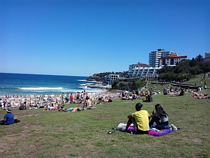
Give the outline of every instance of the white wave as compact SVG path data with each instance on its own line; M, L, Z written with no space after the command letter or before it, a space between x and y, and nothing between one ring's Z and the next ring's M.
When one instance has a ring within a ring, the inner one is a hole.
M79 80L77 81L83 82L87 82L87 80Z
M98 93L106 91L103 89L99 89L87 88L89 89L65 89L61 91L63 92L70 93L83 92L85 90L85 92L90 93Z
M81 92L81 90L77 89L64 89L60 92L68 93L72 92L71 93Z
M87 89L86 92L89 93L98 93L105 92L107 90L101 89Z
M61 87L20 87L22 88L18 88L22 90L35 91L47 91L52 90L50 91L55 90L63 90L63 88Z
M99 81L86 81L92 83L97 83Z
M88 87L86 86L81 86L78 88L84 89L88 89Z
M84 80L77 80L81 82L93 83L97 83L97 81L92 80L94 81Z
M66 93L70 93L83 92L84 90L89 93L95 93L102 92L105 90L92 88L82 89L69 89L61 87L20 87L22 88L17 88L24 91L30 91L42 93L43 91L43 93L46 92L57 92Z
M87 86L87 84L80 84L80 86Z
M91 82L88 82L80 84L80 86L84 86L93 85L95 83Z

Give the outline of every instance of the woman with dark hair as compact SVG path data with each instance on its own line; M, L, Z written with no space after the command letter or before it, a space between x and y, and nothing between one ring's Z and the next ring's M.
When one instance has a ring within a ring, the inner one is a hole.
M166 129L170 128L169 125L168 119L168 115L160 104L156 104L155 107L155 111L153 111L152 115L151 115L149 124L151 128L156 128L160 130L162 129Z

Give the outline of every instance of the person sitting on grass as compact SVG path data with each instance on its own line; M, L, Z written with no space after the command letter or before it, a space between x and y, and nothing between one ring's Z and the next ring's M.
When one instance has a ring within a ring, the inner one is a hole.
M170 128L169 125L168 119L168 115L160 104L156 104L155 107L155 111L153 111L152 115L151 115L149 124L151 128L155 128L160 130L162 129L166 129Z
M208 94L205 94L196 92L192 92L192 97L196 99L209 99L209 98Z
M145 96L145 100L142 101L144 102L152 102L153 98L152 100L152 94L150 92Z
M69 99L71 104L74 103L74 97L72 93L71 92Z
M27 108L26 109L26 104L22 104L19 106L19 110L26 110Z
M4 115L4 120L0 121L0 124L3 125L9 125L20 122L20 121L14 118L14 114L12 113L11 108L7 108L6 112L7 110L7 114Z
M163 90L163 95L168 95L168 90L169 89L165 88Z
M180 94L179 92L179 96L184 96L185 91L183 90L185 89L181 89Z
M135 127L136 130L135 130L134 134L148 134L149 128L149 115L148 111L144 110L142 110L142 108L143 104L139 103L137 103L135 107L136 108L136 112L135 112L128 116L128 120L126 128L126 131L128 131L129 126L133 123Z
M87 109L92 109L93 108L93 104L91 99L89 99L91 98L87 96L86 99L86 105Z
M85 100L83 101L79 109L79 111L84 110L96 108L92 105L92 102L89 96L86 96Z
M65 104L58 104L57 108L58 110L58 111L62 112L66 112L68 110L65 108Z
M185 92L183 88L182 88L179 90L176 89L175 91L172 91L168 94L171 96L184 96Z

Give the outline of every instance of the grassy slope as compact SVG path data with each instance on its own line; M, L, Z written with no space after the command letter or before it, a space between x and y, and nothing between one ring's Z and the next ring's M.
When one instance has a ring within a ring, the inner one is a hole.
M134 101L116 101L110 104L102 105L98 105L97 109L89 111L74 113L50 112L45 112L41 110L13 111L21 121L21 123L9 126L0 126L0 155L5 155L2 157L103 157L168 157L209 157L210 155L209 135L210 127L210 112L209 107L210 100L193 100L191 96L189 95L181 97L172 97L159 95L154 97L154 103L144 103L144 109L146 109L150 112L152 111L156 103L162 103L170 117L170 122L181 128L181 130L159 138L143 135L138 136L125 133L118 132L108 135L107 131L114 127L120 122L126 122L128 114L134 111L134 107L135 103L142 100ZM4 113L1 109L0 114L2 118Z
M203 75L203 74L199 75L198 75L186 82L187 83L194 85L201 86L203 86L203 80L204 82ZM210 80L206 75L206 77L205 81L208 87L210 87Z

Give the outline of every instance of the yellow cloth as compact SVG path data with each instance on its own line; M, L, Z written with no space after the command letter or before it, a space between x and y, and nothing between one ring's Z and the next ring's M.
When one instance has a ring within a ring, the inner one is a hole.
M149 131L149 115L148 111L144 110L139 110L141 111L134 112L132 115L132 116L135 120L137 124L138 128L138 130L145 131Z

